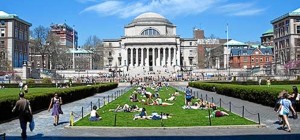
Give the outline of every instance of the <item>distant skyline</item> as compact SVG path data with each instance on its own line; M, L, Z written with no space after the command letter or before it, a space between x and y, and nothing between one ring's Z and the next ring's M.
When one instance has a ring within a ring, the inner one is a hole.
M83 45L89 36L95 35L102 39L117 39L124 35L124 26L130 23L134 18L143 13L148 12L155 12L163 16L177 26L177 34L182 38L193 38L193 28L204 29L206 38L212 35L221 38L226 38L226 26L228 23L229 29L229 38L242 42L255 41L260 41L260 35L272 27L270 21L282 15L300 8L300 2L296 0L246 0L248 1L240 0L0 0L0 10L10 14L15 14L32 24L31 30L40 25L48 27L52 24L61 23L65 23L70 26L74 26L78 33L78 42L79 46Z

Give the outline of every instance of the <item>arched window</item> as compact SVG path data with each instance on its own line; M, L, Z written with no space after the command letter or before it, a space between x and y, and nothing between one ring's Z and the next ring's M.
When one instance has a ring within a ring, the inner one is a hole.
M158 31L154 29L150 28L145 30L141 33L141 35L148 36L155 36L160 35Z

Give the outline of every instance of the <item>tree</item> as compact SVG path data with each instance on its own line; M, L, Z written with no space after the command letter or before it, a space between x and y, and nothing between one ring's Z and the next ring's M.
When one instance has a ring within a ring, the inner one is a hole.
M93 51L92 60L93 58L93 69L101 69L99 68L103 67L104 63L103 56L104 51L102 43L102 40L95 35L91 36L90 35L83 46L84 49Z
M34 51L39 53L41 56L42 60L41 60L42 65L42 69L44 69L45 63L44 64L45 59L45 55L49 52L49 47L50 47L47 43L49 33L50 29L43 26L39 25L41 26L36 27L32 32L31 31L33 39L31 41L31 45L33 46L30 46Z
M50 51L48 51L49 65L51 62L52 67L49 66L50 69L66 69L68 65L68 61L65 60L68 60L68 53L67 55L68 48L66 46L60 45L59 36L58 37L55 33L49 32L47 40L49 48L47 49Z

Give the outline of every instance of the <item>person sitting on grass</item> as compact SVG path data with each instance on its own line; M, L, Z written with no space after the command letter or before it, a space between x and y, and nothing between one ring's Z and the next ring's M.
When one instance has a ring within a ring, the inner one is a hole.
M94 105L93 108L93 110L91 111L89 120L92 121L97 121L102 119L99 115L96 110L97 110L97 106Z
M144 108L142 108L142 112L141 110L140 114L137 114L135 115L133 120L142 119L150 119L147 115L146 109Z
M173 103L162 102L162 99L158 96L156 100L152 102L154 103L150 104L151 105L159 105L164 106L173 105Z
M138 102L137 92L135 90L132 95L130 97L130 101L133 102Z

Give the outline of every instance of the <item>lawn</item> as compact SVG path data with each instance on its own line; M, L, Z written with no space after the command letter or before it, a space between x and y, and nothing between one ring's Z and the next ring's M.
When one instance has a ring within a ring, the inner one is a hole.
M122 96L96 111L102 116L102 120L93 122L89 121L89 115L78 121L73 125L78 126L114 126L114 119L115 113L117 117L116 126L123 127L159 127L162 125L161 120L133 120L134 115L139 113L138 112L130 113L124 112L120 112L116 113L107 111L110 109L114 109L118 104L122 105L126 104L133 105L137 105L140 107L145 107L147 111L148 115L154 112L161 113L161 112L166 113L172 114L172 118L166 119L168 120L163 120L163 125L167 127L186 126L210 126L209 119L205 116L208 116L208 110L186 110L181 108L184 104L184 93L180 93L181 95L177 97L172 106L155 106L143 105L139 102L132 103L129 99L130 94L135 90L133 88L126 93ZM228 113L231 115L217 118L212 118L212 125L246 125L255 124L255 123L246 119L231 113ZM175 92L175 88L169 88L167 91L166 88L162 88L159 93L163 100L169 98L171 94ZM146 89L153 93L155 92L151 89ZM145 99L140 96L139 95L139 99Z
M7 88L3 89L0 89L0 98L5 98L13 96L18 97L18 95L20 91L20 89L18 88ZM37 94L48 92L52 92L52 93L56 91L60 90L62 89L58 89L54 87L52 88L46 87L48 88L29 88L28 93L28 94L32 95Z
M292 92L292 86L297 86L299 90L300 86L299 84L296 85L272 85L269 87L266 85L260 85L262 86L256 85L243 85L248 87L263 88L268 88L275 89L286 90L290 92Z

